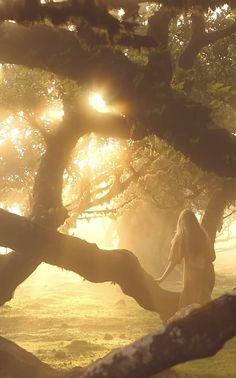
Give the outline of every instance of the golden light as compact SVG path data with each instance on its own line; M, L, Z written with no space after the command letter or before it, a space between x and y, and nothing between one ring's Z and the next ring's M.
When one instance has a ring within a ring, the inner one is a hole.
M20 130L17 128L13 128L10 132L10 138L15 145L17 141L17 140L20 135Z
M20 205L16 203L8 207L8 211L17 215L22 215L22 210Z
M111 219L107 217L101 218L95 218L91 217L89 221L85 220L77 220L76 227L73 231L74 235L83 239L91 243L96 243L100 248L107 249L114 249L118 248L119 244L119 239L115 225L115 222Z
M22 137L20 129L17 127L15 127L16 122L17 124L17 120L13 115L9 115L5 120L1 122L0 135L0 145L2 145L6 143L6 142L10 140L14 145L18 145L19 144Z
M73 163L78 167L80 172L88 170L91 174L94 170L104 169L105 166L108 167L120 159L122 152L122 147L121 143L117 140L110 138L101 143L97 137L92 134L89 138L87 145L83 150L78 148L78 152L75 156Z
M7 140L3 137L5 136L0 135L0 146L3 145L6 141Z
M118 11L118 15L120 18L124 16L125 14L125 12L123 8L120 8Z
M106 103L103 97L100 93L96 92L94 92L90 94L89 99L89 103L91 107L93 107L96 111L101 112L109 112L109 108L108 108Z
M74 152L71 169L74 173L75 179L70 182L68 176L64 175L63 202L69 204L69 211L73 211L79 206L78 197L78 192L84 193L84 187L88 181L91 185L91 201L106 194L112 184L114 179L113 175L105 174L113 169L116 163L120 161L124 153L124 145L122 141L111 138L100 138L91 134L88 136L82 137L78 142ZM78 219L74 225L70 229L70 233L76 236L82 237L91 242L96 242L102 248L108 249L117 248L119 240L113 228L113 221L105 213L98 218L94 218L94 214L95 208L93 208L91 214L87 213L83 217L85 219ZM103 204L103 209L107 210L107 204Z
M64 111L63 104L61 103L57 104L54 104L56 105L49 107L46 109L44 111L41 115L40 120L47 123L52 123L57 122L62 120L64 116Z
M11 202L11 204L9 204L6 202L0 202L0 208L15 214L18 215L23 215L24 211L23 212L24 205L23 203L15 202Z
M79 160L81 161L76 161L80 170L86 169L85 168L87 164L86 160Z

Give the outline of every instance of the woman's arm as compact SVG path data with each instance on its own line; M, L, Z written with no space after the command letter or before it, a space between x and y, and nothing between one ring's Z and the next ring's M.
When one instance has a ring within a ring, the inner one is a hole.
M161 277L155 280L155 281L159 283L159 284L164 281L164 280L173 270L176 265L176 263L172 261L169 261L169 262L164 272Z
M169 261L167 266L164 272L160 278L156 279L156 282L160 283L173 271L174 267L180 263L183 257L183 241L181 236L180 235L176 235L173 239L171 244L171 248L169 256Z

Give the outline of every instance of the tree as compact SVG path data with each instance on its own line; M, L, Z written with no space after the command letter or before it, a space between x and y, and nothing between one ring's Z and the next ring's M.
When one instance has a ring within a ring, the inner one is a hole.
M213 241L225 206L235 201L236 141L232 124L228 127L234 113L235 87L235 77L232 84L224 81L228 74L222 75L222 83L215 82L219 71L216 67L210 71L212 80L208 85L207 96L202 96L210 59L214 60L214 52L207 50L209 45L217 46L222 58L228 55L227 68L231 73L235 27L233 12L236 3L232 0L227 2L228 6L221 11L228 15L224 25L214 19L219 11L215 7L223 5L222 1L180 1L169 0L138 6L136 1L111 0L106 2L88 1L41 2L36 0L18 1L13 4L3 0L0 7L0 14L2 18L0 60L4 66L5 77L2 81L2 88L12 82L10 94L2 98L6 128L12 121L12 109L6 108L15 105L14 116L20 122L20 133L28 131L32 142L31 149L17 148L14 144L15 132L3 149L3 175L4 196L7 188L24 189L23 197L29 188L31 195L31 205L28 217L22 217L0 210L0 244L15 251L0 257L0 304L10 299L15 288L43 261L74 271L92 282L114 281L119 284L124 293L131 296L144 308L158 312L164 320L176 313L179 294L164 290L157 285L152 276L145 271L132 253L125 250L110 251L105 253L96 246L57 231L68 217L68 210L62 200L63 176L66 182L73 170L68 163L79 138L81 143L86 143L85 135L92 132L101 137L96 143L106 143L108 137L133 140L128 142L121 142L128 152L131 147L132 153L119 170L110 168L105 172L106 192L99 187L99 179L90 189L85 175L76 199L77 206L80 212L109 200L126 189L144 175L147 182L147 169L152 161L152 172L161 171L155 153L145 156L145 143L154 146L159 142L151 136L156 136L189 159L204 171L211 172L221 178L213 180L212 186L216 189L209 203L202 222ZM89 109L85 99L90 90L101 92L106 99L110 112L97 112ZM42 117L42 107L52 103L63 107L64 119L48 122L49 116ZM15 67L19 65L50 72L47 78L37 71L37 85L29 72ZM219 108L223 110L230 109L228 122L222 120L222 114L217 113ZM234 321L231 329L224 339L235 335ZM38 156L40 164L32 164L32 156ZM218 45L223 39L228 51ZM182 29L174 27L175 23L182 24ZM191 177L196 177L196 169L192 170ZM61 80L54 75L65 77L66 81ZM135 156L136 166L130 163ZM155 198L161 200L159 193ZM124 199L129 200L126 192ZM216 317L219 310L216 305Z

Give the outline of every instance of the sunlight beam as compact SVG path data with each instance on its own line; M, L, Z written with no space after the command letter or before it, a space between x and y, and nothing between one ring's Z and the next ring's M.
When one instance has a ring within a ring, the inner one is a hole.
M94 92L90 94L89 99L89 105L95 109L96 111L101 112L109 112L109 108L108 108L106 103L104 99L101 94L97 92Z

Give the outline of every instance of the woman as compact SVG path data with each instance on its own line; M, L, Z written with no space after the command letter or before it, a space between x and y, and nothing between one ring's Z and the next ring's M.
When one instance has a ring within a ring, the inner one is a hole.
M215 259L215 253L213 244L205 230L199 223L193 212L189 210L183 210L180 215L177 224L177 230L171 244L171 249L169 257L169 263L161 278L157 280L160 284L174 268L178 264L184 259L183 290L180 297L179 309L185 307L190 304L196 303L201 304L205 304L211 300L211 295L215 281L215 276L213 262Z

